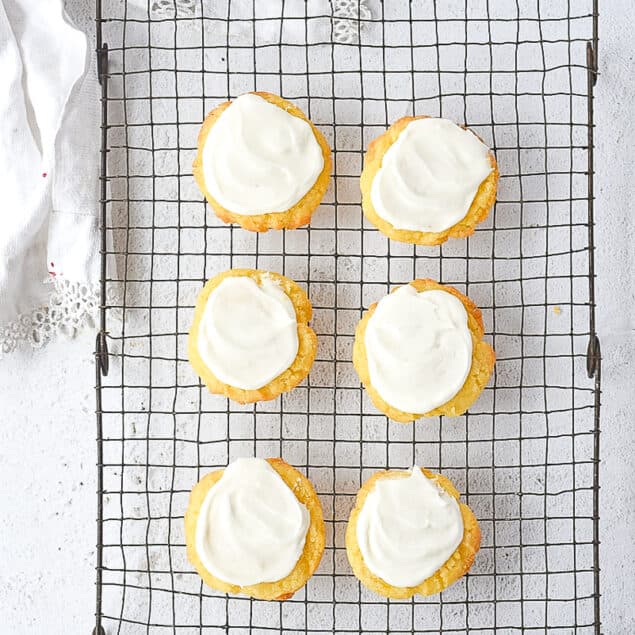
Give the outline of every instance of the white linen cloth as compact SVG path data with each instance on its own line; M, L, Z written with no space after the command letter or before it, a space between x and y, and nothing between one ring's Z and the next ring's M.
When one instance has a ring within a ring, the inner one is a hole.
M44 344L58 331L74 333L76 329L91 321L98 301L99 255L98 226L99 95L94 56L83 33L70 24L60 0L0 0L0 191L3 195L0 207L0 354L12 351L23 340L37 346Z

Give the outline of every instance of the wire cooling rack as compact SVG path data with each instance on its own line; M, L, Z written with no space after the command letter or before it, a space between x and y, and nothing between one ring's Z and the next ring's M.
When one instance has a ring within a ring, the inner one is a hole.
M492 0L385 2L300 1L134 2L97 1L97 30L102 101L103 299L97 348L98 516L96 633L493 633L599 633L598 539L599 345L595 334L593 280L593 88L597 65L597 7L593 1ZM317 574L291 600L280 603L225 596L205 587L185 558L183 517L191 487L203 474L240 456L281 456L307 474L321 496L327 526L327 547ZM362 389L350 362L354 329L363 309L390 289L418 277L431 277L457 286L482 307L487 335L497 352L496 375L466 416L399 425L378 414ZM331 188L308 228L258 235L220 223L208 209L191 176L197 133L205 114L222 101L254 89L278 93L300 106L328 138L335 157ZM473 237L432 248L391 242L362 219L358 181L365 147L400 116L426 113L467 123L495 150L501 174L497 207ZM242 406L206 392L186 360L186 340L196 296L206 279L229 267L256 267L281 272L305 286L312 301L319 342L317 360L306 383L273 402ZM361 587L350 571L343 546L346 521L359 485L376 469L407 468L414 463L441 471L452 479L479 519L484 541L470 574L437 597L388 602Z

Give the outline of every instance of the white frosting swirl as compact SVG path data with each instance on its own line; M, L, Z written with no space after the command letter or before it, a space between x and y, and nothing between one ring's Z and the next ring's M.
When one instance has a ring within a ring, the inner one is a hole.
M208 571L221 580L241 586L277 581L286 577L294 568L303 551L310 522L310 514L281 477L266 460L257 458L242 458L233 462L225 469L221 478L211 487L202 504L197 522L195 542L197 554Z
M208 298L199 327L198 340L198 350L202 360L219 380L234 387L250 390L262 388L292 365L298 351L297 319L293 304L282 288L272 279L263 278L259 286L250 276L227 277L214 289Z
M324 161L321 148L309 123L255 94L247 93L234 100L222 113L209 132L203 150L203 170L206 185L213 198L230 211L244 215L254 215L288 210L300 200L315 183L324 166Z
M366 327L365 344L371 384L388 404L404 412L423 414L446 403L456 395L463 385L470 371L472 358L472 340L467 321L467 313L461 301L448 292L436 289L419 292L410 284L399 288L380 300Z
M461 513L457 501L435 482L424 475L419 467L414 466L408 478L382 478L377 480L372 491L368 494L357 520L357 541L365 563L370 571L392 586L409 587L418 585L435 573L450 557L462 541L464 529Z
M381 166L373 180L371 188L371 200L378 215L398 229L428 232L439 232L451 227L465 217L474 199L480 185L492 170L489 158L489 149L471 132L446 119L436 118L425 118L411 121L385 153Z

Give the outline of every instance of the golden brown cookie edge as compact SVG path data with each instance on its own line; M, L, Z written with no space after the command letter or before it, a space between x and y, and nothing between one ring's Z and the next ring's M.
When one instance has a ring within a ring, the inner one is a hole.
M380 478L404 478L408 476L408 472L393 470L375 472L366 482L358 492L355 505L350 515L345 537L347 556L356 577L369 589L380 595L394 599L407 599L417 594L426 596L441 592L459 579L468 572L480 547L481 533L476 517L467 505L459 503L464 526L463 539L455 551L442 567L419 585L411 587L396 587L389 584L371 572L364 561L357 540L357 522L359 514L367 497ZM434 473L424 468L420 468L425 476L433 480L458 501L460 495L450 480L440 474Z
M260 600L287 600L298 590L303 587L318 567L325 547L325 529L321 504L311 482L300 472L280 458L266 459L293 492L297 499L305 505L310 515L310 523L303 552L293 570L284 578L278 581L261 583L242 587L222 580L211 574L204 566L199 557L195 547L196 527L201 506L209 490L221 477L224 470L220 469L207 474L193 487L184 519L185 527L186 553L189 560L205 583L212 588L225 593L246 595Z
M188 336L188 357L191 365L211 393L223 395L239 403L250 403L274 399L279 395L294 388L307 377L311 369L317 350L317 335L308 325L312 314L311 304L306 293L296 282L278 273L251 269L230 269L215 276L208 281L197 297L192 326ZM229 385L219 380L207 366L200 356L198 349L198 337L199 327L209 295L225 278L247 276L259 283L264 276L275 279L289 298L295 308L298 327L298 352L291 366L263 387L255 390L246 390Z
M488 156L493 170L481 184L465 217L451 227L441 232L423 232L396 228L377 213L371 199L371 191L372 183L381 166L384 155L409 123L417 119L431 118L425 114L415 117L404 117L396 121L383 133L371 142L364 158L364 164L360 180L363 212L369 221L385 235L394 240L407 243L431 246L438 245L452 238L463 238L473 234L478 224L484 221L489 214L496 200L497 186L499 174L496 158L490 149Z
M437 289L449 292L460 300L464 306L468 315L468 327L471 331L473 348L471 368L465 383L456 395L446 403L426 413L406 413L388 404L371 383L365 344L365 335L368 322L376 309L377 303L372 304L357 324L353 348L353 366L376 408L395 421L402 423L408 423L422 417L429 417L441 415L450 416L458 416L464 413L477 399L489 380L495 364L495 353L491 346L482 339L484 334L481 311L469 298L451 286L441 284L431 279L417 279L409 283L419 291Z
M306 121L311 127L314 135L321 148L324 161L324 166L315 183L302 199L289 209L284 211L255 215L238 214L227 209L214 199L206 186L203 170L203 150L208 134L224 110L230 105L231 101L224 102L215 108L206 116L199 133L197 143L197 154L193 164L193 175L199 188L218 217L226 223L236 223L248 231L264 232L270 229L293 229L309 223L312 215L319 205L327 190L332 166L330 149L324 136L299 108L290 102L277 95L266 92L253 91L252 93L281 108L290 114Z

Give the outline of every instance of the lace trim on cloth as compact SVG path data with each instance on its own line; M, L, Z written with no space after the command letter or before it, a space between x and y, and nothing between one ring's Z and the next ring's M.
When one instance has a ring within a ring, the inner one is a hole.
M344 44L354 44L358 42L359 30L363 28L363 24L358 25L359 20L367 20L371 18L370 10L366 5L366 0L332 0L333 26L333 38L336 42ZM192 15L196 15L200 6L198 0L154 0L150 7L150 12L158 16L169 17Z
M333 19L333 40L338 43L345 44L354 44L358 43L359 37L359 31L364 29L364 24L358 21L371 19L371 14L369 9L366 5L366 0L331 0Z
M150 8L151 12L159 16L171 17L178 16L196 15L199 4L199 0L154 0L152 3Z
M81 329L85 327L95 328L100 299L99 284L73 281L59 276L46 281L53 286L48 306L35 309L29 314L22 314L8 324L0 328L0 356L10 353L22 342L28 343L34 348L41 348L59 333L72 337Z

